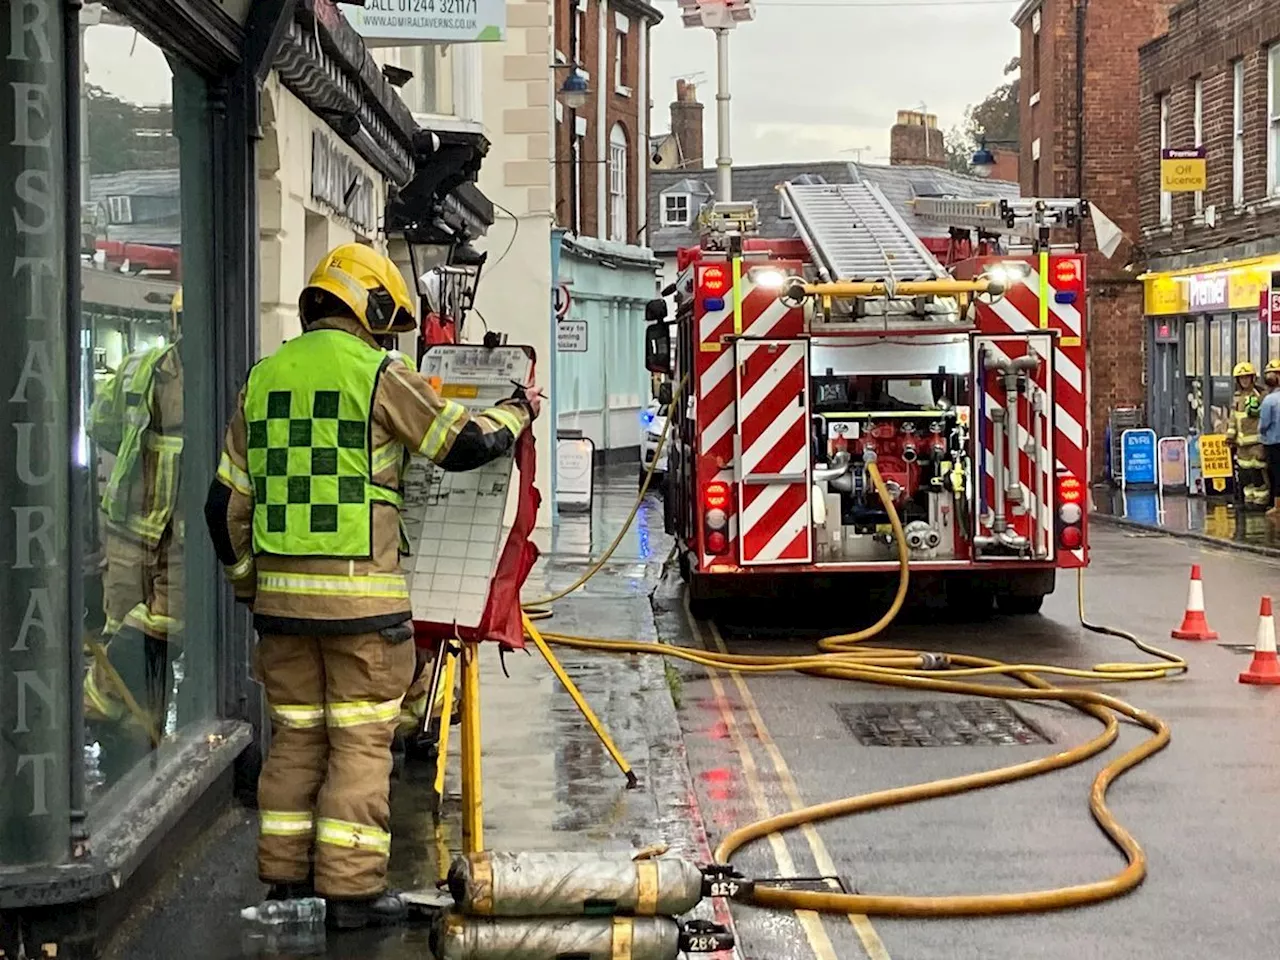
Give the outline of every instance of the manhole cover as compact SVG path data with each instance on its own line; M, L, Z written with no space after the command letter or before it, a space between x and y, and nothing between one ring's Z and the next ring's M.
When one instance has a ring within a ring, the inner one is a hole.
M861 744L868 746L899 747L942 747L1040 744L1052 743L1052 739L1002 701L982 699L911 702L836 704L836 710L842 721Z

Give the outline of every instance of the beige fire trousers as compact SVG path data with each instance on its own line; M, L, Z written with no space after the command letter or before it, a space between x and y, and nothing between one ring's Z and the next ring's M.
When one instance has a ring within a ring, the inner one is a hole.
M390 847L389 796L392 761L390 748L404 696L414 678L415 654L412 639L392 645L379 633L329 636L263 635L255 653L255 676L263 683L273 722L273 742L259 781L259 876L266 883L301 882L313 873L318 894L336 898L364 898L384 892Z

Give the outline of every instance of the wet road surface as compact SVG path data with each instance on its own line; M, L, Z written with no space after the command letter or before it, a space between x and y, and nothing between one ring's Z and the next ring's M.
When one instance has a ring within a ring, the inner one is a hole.
M1280 845L1273 823L1280 786L1280 690L1242 686L1236 677L1250 659L1231 644L1253 644L1260 594L1280 589L1280 565L1273 560L1094 526L1094 564L1085 577L1089 618L1128 629L1189 658L1193 670L1185 679L1108 685L1107 691L1160 715L1173 726L1172 745L1115 784L1109 795L1112 810L1133 832L1151 859L1148 881L1130 896L1095 907L1036 916L954 920L904 920L800 916L734 908L742 954L750 960L782 958L932 960L1225 958L1255 960L1276 957L1275 871ZM867 732L866 716L893 731L905 705L931 701L936 713L956 698L792 675L707 678L701 670L682 667L684 702L679 714L712 845L734 827L796 806L1005 765L1084 741L1099 731L1097 722L1063 706L1018 705L1016 713L1054 744L934 746L863 746L853 731ZM836 876L846 890L868 893L953 894L1035 890L1103 879L1121 870L1124 860L1092 823L1086 806L1090 780L1120 747L1078 767L1004 787L861 815L759 842L734 859L748 876ZM1042 616L951 624L943 612L915 611L889 630L885 643L1086 667L1102 661L1143 659L1128 643L1083 632L1076 624L1074 575L1061 579ZM659 610L659 631L666 639L756 653L807 650L818 637L875 620L887 601L847 593L772 610L735 604L711 622L690 622L676 603ZM1184 608L1191 562L1203 564L1208 616L1222 643L1191 644L1168 639ZM1126 723L1120 746L1134 746L1147 732ZM863 727L843 721L862 714Z

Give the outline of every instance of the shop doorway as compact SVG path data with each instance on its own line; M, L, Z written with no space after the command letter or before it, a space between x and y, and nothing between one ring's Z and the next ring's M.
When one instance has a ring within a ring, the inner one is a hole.
M1192 425L1190 411L1195 401L1187 395L1188 382L1184 344L1181 335L1180 322L1164 320L1158 323L1154 332L1151 370L1152 380L1151 386L1150 423L1159 436L1186 436Z

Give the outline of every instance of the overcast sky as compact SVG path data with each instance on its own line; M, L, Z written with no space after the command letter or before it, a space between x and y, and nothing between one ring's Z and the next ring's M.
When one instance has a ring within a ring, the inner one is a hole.
M736 164L855 158L858 147L863 161L888 161L889 133L898 109L918 109L923 102L945 130L960 123L966 106L979 101L1004 80L1002 68L1019 50L1018 32L1009 20L1020 4L1015 0L756 0L756 20L739 26L731 37L732 155ZM666 17L652 35L651 98L654 104L652 128L656 133L669 129L669 109L677 77L700 73L698 96L705 107L704 152L708 166L716 157L716 40L709 30L683 28L675 0L651 0Z
M732 155L738 164L855 158L860 147L863 161L887 160L890 129L898 109L917 109L924 103L945 130L960 122L966 106L979 101L1004 80L1002 68L1018 51L1018 33L1009 20L1019 0L757 0L757 19L736 29L731 37ZM677 76L696 76L705 110L705 160L710 166L716 157L715 40L710 30L683 28L675 0L652 0L666 18L652 35L652 130L667 131ZM163 56L155 46L129 29L103 25L92 28L86 56L89 80L134 103L170 102L169 72Z

